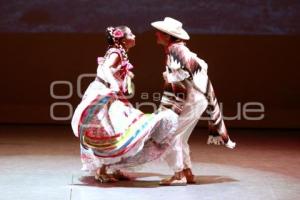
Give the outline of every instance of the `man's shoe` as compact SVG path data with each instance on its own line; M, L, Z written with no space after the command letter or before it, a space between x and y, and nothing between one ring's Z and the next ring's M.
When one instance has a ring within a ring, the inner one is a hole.
M187 184L187 182L186 178L183 173L183 171L179 171L181 172L176 172L172 177L165 179L161 180L159 184L163 186L183 186Z
M196 178L193 174L191 169L189 168L187 168L182 171L184 175L186 178L188 184L196 184Z

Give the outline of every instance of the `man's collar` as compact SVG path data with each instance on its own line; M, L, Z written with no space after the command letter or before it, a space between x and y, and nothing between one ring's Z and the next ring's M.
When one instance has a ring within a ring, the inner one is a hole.
M184 45L185 47L186 43L184 41L180 41L178 42L172 42L168 44L165 48L165 52L168 53L169 53L171 48L175 45Z

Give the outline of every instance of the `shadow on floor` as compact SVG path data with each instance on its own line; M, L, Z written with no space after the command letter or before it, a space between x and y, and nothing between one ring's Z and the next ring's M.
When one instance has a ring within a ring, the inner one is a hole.
M104 188L122 187L143 188L148 188L163 187L159 185L159 180L170 176L154 173L135 173L131 175L133 175L134 179L130 181L121 181L113 183L101 183L95 180L93 176L83 176L79 177L77 181L74 181L77 183L73 183L70 185L77 186L90 186ZM197 183L192 185L198 185L215 184L227 182L234 182L238 181L238 180L228 177L212 175L208 175L210 176L196 176L196 179ZM150 177L150 180L142 180L145 179ZM154 179L156 180L151 180L151 178Z

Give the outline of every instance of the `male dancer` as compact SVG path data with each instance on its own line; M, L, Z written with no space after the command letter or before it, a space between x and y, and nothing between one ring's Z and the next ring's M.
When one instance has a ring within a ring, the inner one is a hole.
M188 49L184 41L189 40L189 35L182 27L182 23L167 16L163 21L154 22L150 25L157 29L156 35L158 44L162 45L165 49L166 55L166 70L163 74L165 81L165 87L161 103L161 109L170 108L174 110L179 116L177 135L173 144L165 156L165 160L175 173L172 177L161 180L160 185L183 185L195 183L195 178L192 172L191 167L192 167L188 142L189 137L201 116L206 109L210 117L209 124L210 135L207 144L223 144L229 148L235 148L235 143L230 140L224 123L216 97L215 97L212 85L207 75L207 64Z

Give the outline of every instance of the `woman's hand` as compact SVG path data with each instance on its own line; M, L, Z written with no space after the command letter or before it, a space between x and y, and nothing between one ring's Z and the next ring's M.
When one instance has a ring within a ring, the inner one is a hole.
M134 77L134 76L133 72L129 71L128 70L128 75L132 80Z

